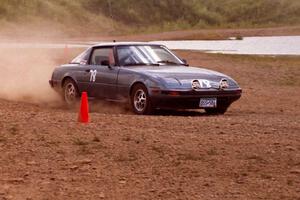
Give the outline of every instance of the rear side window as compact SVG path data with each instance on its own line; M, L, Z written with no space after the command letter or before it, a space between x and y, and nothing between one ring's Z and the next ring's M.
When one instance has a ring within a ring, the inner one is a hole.
M70 62L72 63L70 64L79 64L86 65L88 61L90 55L91 49L90 47L89 49L88 49L82 53Z
M111 47L107 48L99 48L94 50L92 55L91 57L90 64L93 65L102 65L103 61L108 61L110 65L115 65L115 61L114 57L113 48Z

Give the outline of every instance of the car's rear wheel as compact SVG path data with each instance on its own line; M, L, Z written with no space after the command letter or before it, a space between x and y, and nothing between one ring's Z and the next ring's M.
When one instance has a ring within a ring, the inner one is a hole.
M141 84L136 84L138 85L135 85L131 93L131 103L132 109L136 114L143 115L152 114L154 110L153 106L152 108L151 100L146 87L145 86Z
M69 79L68 79L64 82L63 89L63 97L65 101L68 106L72 106L76 104L77 103L79 98L79 93L76 84L73 80Z

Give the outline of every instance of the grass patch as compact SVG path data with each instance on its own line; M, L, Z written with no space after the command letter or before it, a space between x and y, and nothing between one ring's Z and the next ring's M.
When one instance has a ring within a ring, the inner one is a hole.
M116 1L106 0L59 0L55 1L47 0L32 0L28 1L10 0L0 1L0 24L21 24L41 22L50 22L74 34L78 32L91 35L96 35L103 31L107 34L132 33L141 32L158 32L172 30L179 30L197 28L213 28L228 27L228 28L272 26L283 25L294 25L300 23L300 2L297 0L235 0L213 1L202 0L194 1L177 0L167 1L147 0L149 1L131 0L120 0ZM180 15L178 15L178 8L180 8ZM86 32L87 28L90 31Z
M11 133L13 135L17 135L19 132L19 127L15 125L10 128L9 129L9 133Z
M246 160L251 160L255 161L259 163L267 163L267 161L263 158L258 155L248 155L250 156L246 156L245 159Z
M294 184L295 183L291 180L287 180L287 185L289 186L293 186Z
M289 75L286 77L281 79L279 83L280 85L289 86L300 86L300 78L299 80L300 74L299 76L293 75Z
M212 148L208 150L207 153L207 154L211 156L215 156L219 154L218 153L216 149L214 148Z
M178 154L179 160L188 161L197 161L202 160L204 159L203 155L201 155L197 152L189 151L187 152L183 152Z
M94 135L93 140L93 142L100 142L100 138L98 136Z
M89 143L78 138L76 138L73 142L74 145L83 146L85 146L89 144Z
M78 146L77 153L83 155L91 154L93 153L89 147L88 144L89 146L89 142L83 140L79 138L77 138L73 141L73 145L74 145Z
M82 155L93 154L93 152L87 147L89 146L83 145L82 147L81 145L77 152Z
M239 35L234 38L237 40L243 40L243 36Z
M273 179L272 178L272 176L267 174L261 174L261 178L267 180Z
M6 138L2 137L0 137L0 143L4 143L8 140Z
M138 157L136 152L132 151L131 151L127 153L125 152L119 153L115 158L114 160L118 162L132 162L138 160Z
M151 149L158 154L159 157L162 158L165 156L165 148L164 150L163 146L152 146Z

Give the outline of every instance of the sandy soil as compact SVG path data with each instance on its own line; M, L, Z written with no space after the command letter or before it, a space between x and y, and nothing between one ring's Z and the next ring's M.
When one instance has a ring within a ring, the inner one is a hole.
M278 199L300 200L300 194L300 81L300 57L267 57L214 55L195 52L181 51L177 54L189 61L191 65L202 66L228 74L239 82L244 91L242 99L235 103L224 116L208 116L199 111L163 112L155 116L136 116L124 108L104 103L92 103L91 123L87 125L77 123L77 110L68 110L53 100L36 99L35 103L27 103L33 99L27 98L25 102L7 100L15 97L1 96L0 109L0 199L137 199L267 199ZM14 83L22 86L22 79ZM57 52L54 57L59 58Z
M167 40L222 40L227 39L230 37L239 37L262 36L289 36L300 35L300 25L296 26L279 27L261 28L253 28L249 29L245 28L237 29L213 29L193 30L175 31L156 33L148 33L150 34L136 32L131 34L124 35L119 33L114 34L110 34L106 32L100 32L95 35L89 35L88 31L85 35L78 35L74 34L73 36L68 35L62 32L57 29L49 29L50 25L47 29L43 29L35 27L25 28L19 30L18 32L14 31L9 31L5 32L3 29L0 33L0 41L9 42L9 41L18 42L18 41L22 42L26 41L33 42L68 42L72 41L78 43L78 42L103 41L144 41ZM13 35L15 37L10 37Z

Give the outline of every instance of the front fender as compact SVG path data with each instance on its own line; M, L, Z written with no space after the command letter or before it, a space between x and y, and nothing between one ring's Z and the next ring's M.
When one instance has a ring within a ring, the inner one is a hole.
M137 79L132 82L130 86L130 89L128 94L130 95L133 87L135 86L133 85L140 84L138 83L145 85L145 86L147 89L150 96L152 95L152 91L155 90L161 90L160 84L158 84L158 82L149 78L143 78L141 79Z
M121 69L119 73L117 84L118 86L118 93L123 96L125 97L129 97L131 93L131 90L135 84L141 83L142 84L147 88L150 94L151 94L151 88L158 88L162 87L162 86L158 80L151 76L141 73L139 73L125 69Z

